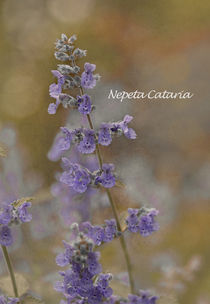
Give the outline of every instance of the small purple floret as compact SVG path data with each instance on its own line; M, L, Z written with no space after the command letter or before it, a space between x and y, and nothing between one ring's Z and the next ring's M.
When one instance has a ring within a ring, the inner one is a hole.
M84 135L85 135L82 141L79 143L78 148L79 152L83 153L84 154L93 153L95 150L96 146L95 135L93 130L88 129L84 129Z
M95 64L85 63L84 67L85 71L82 73L81 78L81 84L83 88L87 89L91 89L95 87L96 83L96 79L94 78L93 71L96 69L96 65Z
M103 171L100 177L100 181L102 185L106 188L110 188L114 186L115 184L115 177L113 173L114 167L114 165L112 164L103 164L102 169Z
M77 97L78 109L78 111L82 114L86 115L91 113L92 106L90 96L86 94L84 94L84 95L80 97L80 96Z
M0 226L0 244L4 246L11 246L13 242L13 240L11 230L8 226Z
M102 145L107 146L110 144L111 144L112 140L111 132L110 128L110 124L102 123L104 124L101 124L98 134L98 143Z
M65 76L63 76L60 72L56 70L52 70L52 74L57 78L57 84L55 83L51 84L49 88L49 92L50 96L56 99L56 103L50 103L49 107L48 108L48 113L51 114L55 114L60 103L59 96L62 92L62 85L64 84L65 80Z
M19 219L23 222L27 222L31 221L32 217L33 216L29 213L28 212L27 208L30 207L31 207L31 203L30 202L27 202L23 203L19 208L18 206L18 211Z

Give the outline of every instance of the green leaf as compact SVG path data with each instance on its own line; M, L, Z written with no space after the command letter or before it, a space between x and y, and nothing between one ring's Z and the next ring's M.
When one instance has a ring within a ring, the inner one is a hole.
M44 302L40 296L34 293L35 292L28 290L30 291L28 291L20 297L21 304L31 304L44 303Z
M12 203L12 204L14 207L18 207L22 205L22 204L26 202L30 202L36 198L34 197L24 197L22 198L17 200Z

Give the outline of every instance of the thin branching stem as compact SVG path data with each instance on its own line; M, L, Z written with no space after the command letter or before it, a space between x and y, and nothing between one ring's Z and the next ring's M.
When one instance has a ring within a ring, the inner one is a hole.
M17 299L19 297L18 295L18 291L16 282L13 268L8 252L6 246L2 246L4 245L1 246L5 261L6 264L8 269L9 274L11 279L14 295Z
M124 235L123 235L118 214L116 205L114 201L110 190L106 188L105 190L107 194L113 213L116 221L118 230L121 232L121 237L119 238L123 253L124 253L125 260L126 262L129 279L131 293L135 293L134 280L133 278L132 267L130 259L128 252L127 246ZM96 143L96 152L100 168L102 169L102 166L103 162L100 150L98 143ZM90 114L86 114L89 125L92 130L94 130L93 122L92 122ZM83 95L84 95L83 89L81 87L80 89L80 94Z

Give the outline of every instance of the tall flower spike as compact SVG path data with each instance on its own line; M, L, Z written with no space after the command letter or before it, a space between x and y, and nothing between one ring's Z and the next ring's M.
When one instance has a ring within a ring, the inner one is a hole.
M93 244L98 246L103 243L108 242L118 236L120 240L121 246L124 254L128 272L131 290L134 294L134 282L131 269L131 264L125 240L123 233L127 230L134 232L138 232L145 237L158 229L158 225L155 221L155 217L158 213L156 209L128 209L129 215L126 220L127 225L127 229L122 230L114 200L109 189L115 185L115 180L114 165L103 163L99 145L108 146L112 141L113 136L124 134L128 139L136 139L136 134L134 130L128 126L133 117L127 114L122 121L101 124L99 130L95 132L90 114L92 107L89 95L83 93L83 89L91 89L95 87L97 80L101 77L93 74L96 68L95 64L85 63L84 70L80 76L80 67L76 65L76 59L86 55L86 52L79 49L74 49L73 44L76 38L74 35L69 40L66 35L62 35L60 40L57 41L56 46L60 53L56 52L57 58L62 61L67 61L67 56L63 53L68 53L70 64L62 64L58 65L58 70L66 80L61 89L67 90L77 86L80 91L80 96L72 103L66 101L64 104L61 96L65 95L68 100L68 94L59 91L59 101L61 101L64 107L74 105L82 115L86 115L90 129L83 128L72 130L64 130L64 150L70 147L71 143L76 144L79 152L84 154L96 152L99 164L99 169L94 171L89 170L80 164L71 162L68 158L63 158L63 165L64 171L61 175L60 180L79 193L83 193L91 186L96 187L100 185L104 187L114 214L116 220L106 220L104 226L92 226L88 221L82 225L85 231L79 234L79 238L70 247L66 246L66 252L57 257L57 264L64 266L69 262L70 267L67 271L61 272L62 281L56 285L56 289L64 294L68 303L89 304L97 304L101 303L108 304L120 303L141 304L155 304L157 298L143 292L141 295L131 295L126 299L112 296L112 292L107 283L109 276L101 274L101 266L98 261L99 255L93 251ZM93 243L91 247L88 245L90 238ZM57 150L55 152L59 154Z
M58 292L62 292L69 303L85 303L94 304L101 303L109 299L112 295L112 290L109 286L109 282L113 277L109 274L104 274L100 272L102 268L99 262L99 258L100 256L99 252L94 251L94 243L83 234L81 232L77 237L75 241L71 244L64 242L65 252L58 255L56 259L58 265L62 267L69 264L70 268L60 273L62 278L63 279L55 284L55 288Z
M72 89L76 87L80 88L81 85L87 88L92 88L96 85L96 81L99 80L99 75L93 75L93 71L95 70L95 65L87 63L85 65L85 70L80 76L80 67L76 64L76 60L86 56L87 51L75 48L74 43L77 37L74 35L68 39L66 35L62 34L60 39L57 40L55 46L56 49L55 56L56 59L62 62L62 64L58 64L57 69L52 71L53 75L57 78L57 83L50 84L49 92L50 96L56 100L55 103L50 103L48 110L48 114L56 114L59 105L62 104L64 108L71 107L77 107L81 114L88 114L91 112L92 108L90 97L87 95L82 96L76 100L75 98L63 91Z

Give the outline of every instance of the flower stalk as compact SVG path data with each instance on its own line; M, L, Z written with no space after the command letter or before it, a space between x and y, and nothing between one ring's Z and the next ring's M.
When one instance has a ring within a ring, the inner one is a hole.
M134 279L133 278L132 267L129 255L127 248L126 242L123 234L121 234L120 241L121 246L124 256L126 263L129 279L130 289L131 293L135 293ZM109 189L105 188L112 210L114 216L117 224L118 231L122 232L122 231L117 210L116 205L114 201L111 193ZM100 149L98 143L96 143L96 152L100 168L102 169L102 165L103 163L101 154ZM88 122L91 129L94 130L94 128L93 123L91 119L90 114L85 115L87 116ZM80 94L84 96L84 92L82 88L80 88Z
M76 34L68 38L65 34L61 34L61 38L56 41L56 47L55 57L62 62L71 64L59 64L57 70L53 70L52 74L57 78L57 82L50 85L49 90L50 96L55 99L55 103L49 103L48 112L51 115L56 114L57 109L61 104L65 108L73 107L86 117L89 126L72 129L65 127L61 127L62 134L59 134L52 149L52 158L59 159L66 151L70 149L71 145L75 145L78 151L83 154L91 154L95 152L98 162L92 167L89 163L87 168L82 162L76 162L67 156L62 158L63 171L59 178L60 182L73 189L73 191L82 194L92 188L103 186L108 199L115 219L105 220L102 226L98 225L94 226L89 221L83 222L79 225L75 222L71 227L75 240L69 244L64 241L65 251L57 256L56 263L61 267L69 265L69 269L60 273L63 280L56 282L55 289L63 294L68 301L64 303L88 303L92 304L105 303L109 304L118 303L142 303L155 304L157 299L156 295L151 297L147 292L136 292L134 284L131 261L129 255L124 233L127 229L131 232L138 233L146 237L159 228L154 218L159 212L153 208L128 209L128 216L125 220L127 228L122 228L116 205L110 189L116 185L116 176L114 172L115 166L111 163L104 163L100 149L100 145L105 146L110 145L114 136L119 136L123 135L130 140L136 139L136 132L127 125L132 121L133 117L126 114L122 120L115 122L102 123L97 131L94 127L94 124L91 118L91 113L94 108L91 101L91 97L85 93L83 89L93 89L100 78L99 74L94 74L97 65L86 62L84 65L84 71L79 75L80 68L76 63L76 59L86 56L86 50L75 48L73 44L76 39ZM110 242L119 237L127 268L131 293L126 300L113 294L113 289L108 285L113 275L102 273L102 268L99 262L100 253L93 250L102 244ZM79 90L79 95L75 97L69 95L69 90L75 88Z
M13 268L8 252L6 246L1 245L2 251L4 256L5 262L7 266L8 270L10 276L13 289L14 295L17 299L19 297L18 294L17 284L16 281Z

